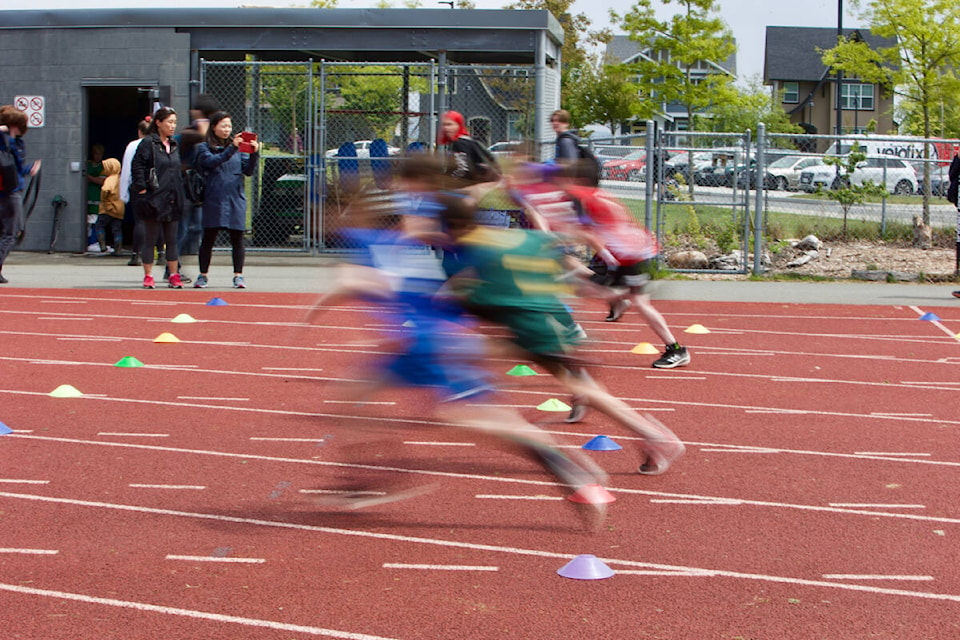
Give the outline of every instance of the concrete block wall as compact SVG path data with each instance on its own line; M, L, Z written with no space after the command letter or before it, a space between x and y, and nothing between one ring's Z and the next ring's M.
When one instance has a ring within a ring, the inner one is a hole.
M45 98L45 123L43 127L29 130L25 137L28 160L41 159L43 163L41 188L36 208L28 223L26 238L20 250L47 251L53 219L52 198L60 194L70 204L64 213L57 249L61 251L82 251L85 247L85 183L81 172L71 170L71 163L84 164L87 155L83 127L87 117L84 112L86 87L101 84L123 84L131 86L170 86L172 106L180 113L188 113L190 74L190 36L165 28L24 29L3 31L4 70L0 77L0 104L11 104L16 95L39 95Z

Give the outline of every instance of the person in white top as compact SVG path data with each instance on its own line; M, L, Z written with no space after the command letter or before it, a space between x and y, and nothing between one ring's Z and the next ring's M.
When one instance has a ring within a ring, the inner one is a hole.
M127 205L125 209L125 224L132 224L134 228L133 235L133 255L127 264L131 266L138 266L142 264L140 250L143 240L143 225L139 222L134 214L134 207L130 189L132 181L131 171L132 161L139 144L148 133L150 124L150 116L139 122L137 126L138 137L127 144L121 163L120 183L119 187L121 200ZM136 194L132 194L134 198Z

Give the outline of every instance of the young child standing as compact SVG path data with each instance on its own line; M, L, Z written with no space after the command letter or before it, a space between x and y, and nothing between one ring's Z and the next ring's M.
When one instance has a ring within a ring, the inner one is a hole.
M101 189L98 213L95 230L100 253L119 253L122 248L122 224L124 216L125 206L120 196L120 177L121 165L120 161L114 158L109 158L102 161L104 181ZM111 231L113 246L109 248L106 243L106 231L107 227Z

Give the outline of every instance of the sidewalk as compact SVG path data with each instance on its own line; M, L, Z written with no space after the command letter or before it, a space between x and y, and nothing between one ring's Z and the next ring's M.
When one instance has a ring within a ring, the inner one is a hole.
M652 294L657 299L719 301L768 302L815 304L894 305L925 307L960 307L960 301L950 294L960 288L957 284L899 284L855 281L829 282L754 282L741 275L722 280L665 280L654 283ZM0 286L0 291L18 288L118 289L140 289L143 273L141 267L127 266L127 257L100 256L66 253L12 252L2 272L9 282ZM332 267L340 259L336 256L313 256L296 253L274 253L248 252L244 272L249 290L300 293L320 293L328 290L332 282ZM210 274L210 291L231 290L232 271L229 252L214 254ZM197 256L187 256L183 272L192 278L197 275ZM162 267L155 267L155 276L162 276ZM158 287L164 286L158 277Z

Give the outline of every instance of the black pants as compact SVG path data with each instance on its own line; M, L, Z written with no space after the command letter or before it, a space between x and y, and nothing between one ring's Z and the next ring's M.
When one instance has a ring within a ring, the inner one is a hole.
M232 250L233 268L235 274L242 274L245 259L244 230L214 227L212 228L204 228L202 240L199 252L199 273L204 274L208 273L212 257L213 248L217 237L222 228L229 233Z

